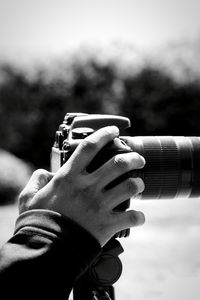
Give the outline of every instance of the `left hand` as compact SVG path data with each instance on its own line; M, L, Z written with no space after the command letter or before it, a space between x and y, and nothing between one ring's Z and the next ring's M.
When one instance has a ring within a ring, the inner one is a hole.
M39 169L34 172L33 173L30 179L25 187L22 191L19 196L19 205L18 203L19 214L23 213L24 212L33 208L32 206L34 205L33 200L34 197L37 193L40 190L53 178L54 174L47 171L48 170L40 169Z

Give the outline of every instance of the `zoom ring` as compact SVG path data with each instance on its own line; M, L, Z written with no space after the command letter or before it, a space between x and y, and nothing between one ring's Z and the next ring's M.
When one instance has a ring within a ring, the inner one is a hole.
M145 190L142 195L142 199L149 198L155 199L164 198L174 198L177 192L178 187L179 183L179 171L180 167L179 165L178 150L177 146L175 142L172 138L168 137L158 137L152 140L152 138L144 137L143 140L143 154L146 161L146 165L141 172L140 176L142 177L145 183Z

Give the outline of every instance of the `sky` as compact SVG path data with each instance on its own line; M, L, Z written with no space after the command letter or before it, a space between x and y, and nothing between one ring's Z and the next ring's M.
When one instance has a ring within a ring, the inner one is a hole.
M0 51L1 57L11 57L19 59L40 57L44 58L49 55L58 55L72 48L85 44L102 45L106 45L114 41L125 43L132 43L137 47L148 50L157 46L187 37L192 38L200 34L200 20L199 16L200 6L200 0L142 0L138 1L134 0L39 0L0 0Z

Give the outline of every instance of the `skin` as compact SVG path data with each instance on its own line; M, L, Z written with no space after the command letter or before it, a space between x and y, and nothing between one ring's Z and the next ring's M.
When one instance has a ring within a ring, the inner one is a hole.
M91 173L87 173L86 168L101 148L120 135L117 127L112 126L102 128L83 140L79 145L65 164L54 174L42 169L35 171L19 197L19 213L32 209L47 209L55 211L75 221L92 234L99 242L102 247L116 233L124 229L144 224L145 219L143 213L133 210L114 212L113 208L124 201L140 193L144 190L144 184L141 178L129 178L111 189L107 190L105 188L110 182L124 173L134 169L138 169L144 167L145 161L143 157L134 152L116 155L99 168Z

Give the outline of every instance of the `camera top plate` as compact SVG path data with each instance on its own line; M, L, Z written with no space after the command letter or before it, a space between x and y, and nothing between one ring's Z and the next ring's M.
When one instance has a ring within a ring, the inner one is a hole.
M75 129L73 128L88 127L94 129L92 130L97 130L101 128L106 126L110 126L114 125L118 127L121 133L122 132L125 130L125 129L130 127L131 126L130 121L128 118L120 116L110 115L94 114L90 114L92 115L81 115L74 117L74 118L71 125L71 130Z

